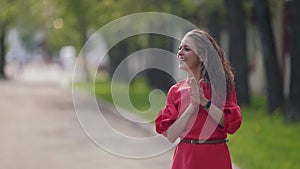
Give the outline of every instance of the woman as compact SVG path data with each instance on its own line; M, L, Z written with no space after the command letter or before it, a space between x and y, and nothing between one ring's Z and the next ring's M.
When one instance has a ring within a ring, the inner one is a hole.
M180 141L176 148L173 159L172 165L172 169L232 169L231 161L226 141L227 133L232 134L240 127L242 118L239 106L237 105L236 96L234 88L233 75L231 68L227 60L225 59L222 51L215 41L207 32L200 30L192 30L185 35L181 42L177 55L179 63L179 68L187 72L187 78L171 87L167 96L166 106L160 112L155 120L156 132L165 135L170 142L174 142L180 137Z

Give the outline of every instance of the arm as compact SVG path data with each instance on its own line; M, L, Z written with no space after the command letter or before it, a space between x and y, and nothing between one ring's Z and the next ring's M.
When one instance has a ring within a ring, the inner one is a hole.
M213 104L211 104L211 105L207 110L208 114L212 117L212 120L213 118L215 122L216 121L220 126L224 127L224 115L222 110L217 107ZM205 106L206 105L208 101L206 101L206 103L201 106Z
M198 106L194 104L190 104L188 107L182 114L168 129L166 135L167 137L170 142L174 143L176 140L186 128L188 122L192 114L197 110Z
M191 87L195 91L200 91L198 92L193 92L191 96L192 99L203 107L205 107L207 104L209 100L205 97L204 92L202 87L198 87L201 86L203 81L204 80L200 80L198 85L198 83L193 79L192 78ZM208 113L212 118L215 121L221 126L223 127L224 125L224 115L222 110L213 104L211 103L210 107L207 109L206 110Z
M232 134L240 127L242 119L241 112L239 107L237 104L236 96L235 91L233 86L232 85L230 96L229 94L229 99L228 97L225 104L224 111L213 104L207 109L206 109L208 113L223 129L226 133ZM201 101L200 99L201 103L200 103L204 108L207 103L208 100L204 97Z

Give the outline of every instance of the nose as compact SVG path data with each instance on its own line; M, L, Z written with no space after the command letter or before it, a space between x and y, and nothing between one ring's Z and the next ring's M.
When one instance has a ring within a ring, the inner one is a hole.
M179 49L177 53L177 57L179 57L183 55L183 49Z

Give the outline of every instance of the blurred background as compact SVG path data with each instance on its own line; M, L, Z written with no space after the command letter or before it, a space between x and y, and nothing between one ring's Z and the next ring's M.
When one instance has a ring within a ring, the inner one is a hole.
M238 102L242 109L243 117L243 123L241 129L234 135L230 137L229 147L232 155L233 162L243 169L287 168L294 169L299 168L300 136L300 93L299 89L300 81L300 49L300 0L167 0L163 1L153 0L10 0L0 0L0 78L1 92L0 115L3 122L1 130L5 131L2 137L2 146L4 153L0 159L0 168L38 168L52 157L48 156L36 164L34 154L39 156L38 152L31 154L29 150L24 148L21 155L16 152L27 145L21 144L21 140L34 145L30 139L24 139L30 131L16 125L22 125L26 127L39 128L43 123L33 123L39 119L47 117L46 113L55 116L56 122L64 119L73 118L68 124L77 125L71 101L72 97L70 93L73 68L76 60L89 37L106 24L121 17L131 14L143 12L161 12L175 15L182 18L207 31L217 40L231 64L235 75L235 84ZM147 48L158 48L173 52L177 51L178 40L158 34L143 34L133 36L123 40L110 49L104 61L99 65L94 65L97 58L97 52L92 52L80 58L78 63L82 68L82 75L76 81L75 86L88 93L93 88L97 97L104 102L113 103L110 87L112 77L117 67L127 56L136 51ZM174 78L165 72L155 69L149 69L139 73L130 85L130 97L133 104L138 110L147 110L150 105L148 98L149 93L154 89L160 89L165 92L176 82ZM58 168L70 163L70 159L52 159L52 168ZM29 116L21 106L27 105L29 110L49 103L53 106L39 107L46 112L37 111ZM99 168L108 168L114 164L104 164L96 162L98 156L90 154L95 158L90 166L81 164L82 167L91 168L94 163ZM170 63L163 56L159 62L166 65L170 71L177 71L177 62ZM146 61L136 59L134 63L129 63L125 71L135 71L134 67ZM53 107L70 111L67 117L61 113L54 113ZM161 157L162 163L168 167L171 161L171 155L165 159ZM75 128L62 126L63 121L58 128L63 129L66 134ZM98 48L105 48L107 42L99 35L98 40L102 45ZM157 112L145 115L136 115L153 120ZM59 130L52 130L54 137L61 137ZM65 97L70 99L68 103L58 101ZM124 91L123 84L121 78L120 83L120 92ZM90 156L83 156L78 149L78 159ZM48 140L44 135L39 135L39 140ZM40 98L46 97L50 98L53 93L57 94L50 100ZM164 104L164 97L157 96L160 102ZM133 163L138 161L130 161L129 167L133 168ZM57 140L54 145L59 145L63 141ZM33 100L36 104L28 104L28 100ZM54 156L59 152L52 150ZM178 72L179 78L184 76ZM43 104L39 104L40 100L44 100ZM62 96L65 91L70 92ZM35 147L37 152L40 147ZM47 150L42 152L47 155ZM36 137L35 133L30 137ZM52 102L57 99L57 103ZM32 163L28 164L31 159Z

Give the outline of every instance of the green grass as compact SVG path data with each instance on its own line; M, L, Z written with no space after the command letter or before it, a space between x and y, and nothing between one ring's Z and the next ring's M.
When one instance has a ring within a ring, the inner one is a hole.
M243 169L300 169L300 123L285 124L282 116L279 112L273 115L268 115L266 112L266 99L263 97L255 97L252 101L252 107L242 107L243 122L241 128L233 135L228 137L230 138L229 147L233 162L235 163Z
M152 90L147 84L143 78L139 78L134 80L130 85L123 83L119 82L115 82L113 86L113 91L111 82L106 81L102 82L97 82L94 87L96 96L108 102L112 103L116 106L120 107L123 109L133 113L149 121L153 121L159 110L164 106L166 94L157 90ZM90 92L93 92L93 84L81 83L76 85ZM114 94L115 99L112 98L112 90ZM128 86L130 87L128 91Z
M249 107L241 106L243 118L242 127L233 135L229 135L230 142L228 143L231 155L232 161L243 169L300 169L300 123L285 124L283 120L282 114L276 112L273 116L266 113L266 97L255 97L251 99L253 104ZM140 111L144 111L150 108L149 97L149 93L151 90L146 84L145 80L135 80L130 86L129 93L130 99L134 106ZM159 109L165 104L165 98L158 94L154 94L150 99L152 103L159 105L151 111L146 113L132 112L140 116L152 121L157 114ZM95 84L95 91L97 96L107 101L114 103L111 96L111 86L110 82L100 82ZM118 83L114 89L114 93L119 93L118 97L122 97L126 96L126 84ZM118 103L118 105L126 109L131 110L130 106L125 103ZM80 86L87 89L92 85L80 84Z

